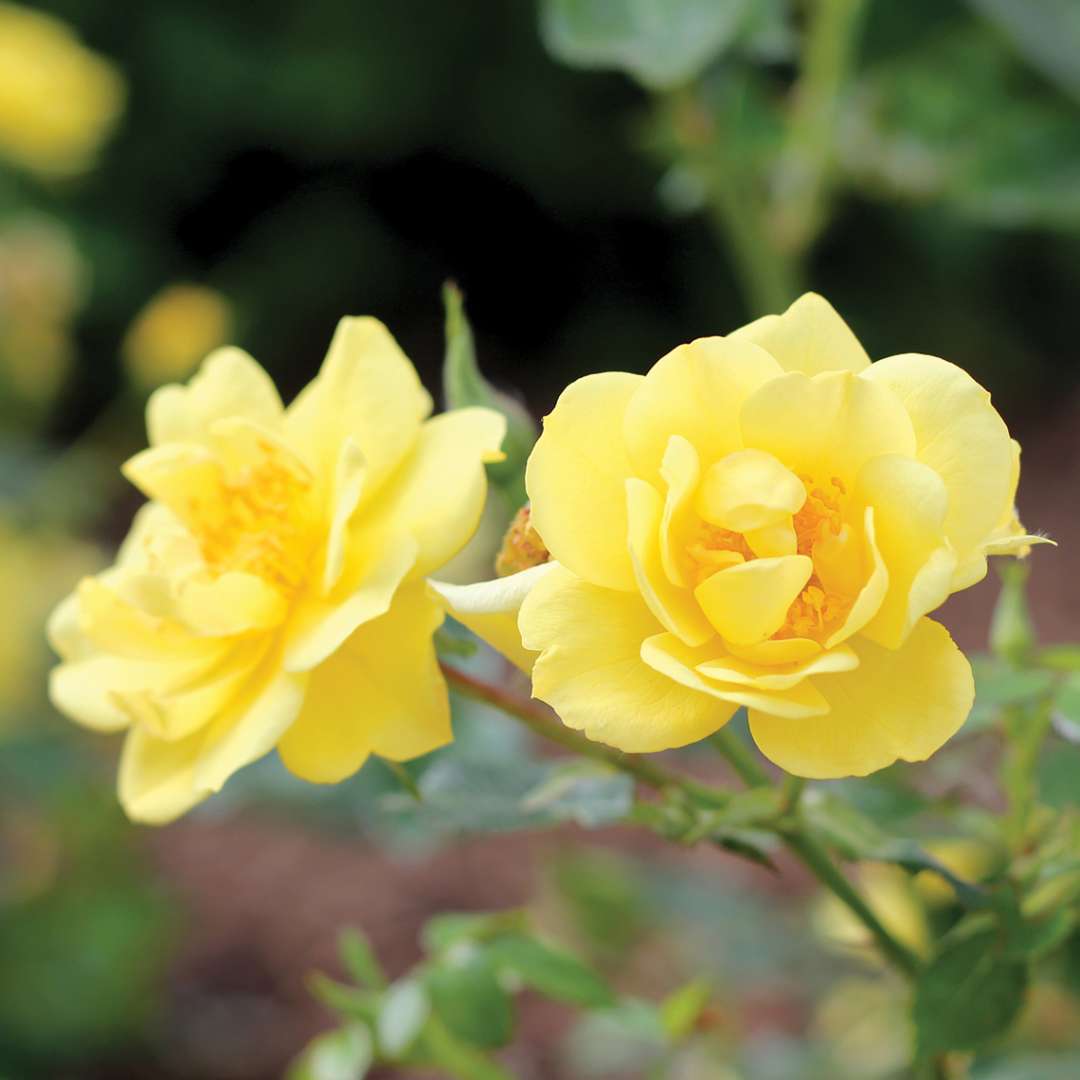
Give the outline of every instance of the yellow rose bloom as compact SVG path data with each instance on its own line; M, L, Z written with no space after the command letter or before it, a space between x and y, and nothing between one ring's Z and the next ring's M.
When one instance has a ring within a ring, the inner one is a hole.
M124 99L124 82L112 64L82 46L66 23L51 16L14 4L0 2L0 154L34 171L47 175L72 173L86 167L120 115Z
M426 753L452 739L447 697L431 639L443 616L423 580L465 545L480 518L486 494L485 461L499 460L505 420L492 410L468 407L427 419L433 405L410 363L383 325L370 317L341 321L319 374L286 409L270 379L251 357L234 347L214 352L188 386L167 385L151 395L147 411L150 447L126 462L124 473L151 501L141 509L112 569L84 580L51 617L50 640L63 661L51 677L51 699L64 714L97 731L127 730L120 766L119 796L130 817L153 824L173 819L219 788L233 772L276 747L289 770L313 782L336 782L356 771L371 753L399 762Z
M439 588L454 613L503 648L515 617L537 697L552 705L566 725L628 752L658 751L695 742L722 727L740 705L748 708L751 733L764 755L791 773L813 778L865 775L898 760L925 760L961 726L973 701L972 670L943 627L925 616L948 597L985 576L987 554L1021 553L1034 541L1013 522L1019 451L985 391L961 369L936 357L908 353L872 363L850 329L823 298L808 293L779 316L766 316L726 337L704 338L672 350L644 376L617 372L588 375L564 390L527 464L531 522L553 561L468 591Z

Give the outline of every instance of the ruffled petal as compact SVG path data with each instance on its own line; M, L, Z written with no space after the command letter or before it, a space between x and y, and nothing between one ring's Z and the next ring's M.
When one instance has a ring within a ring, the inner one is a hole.
M709 622L727 640L735 644L750 645L768 638L784 625L790 606L803 590L813 571L813 561L803 554L751 560L718 571L699 585L694 594Z
M741 405L756 389L782 373L778 365L766 352L750 342L711 336L678 347L658 361L639 384L625 411L625 440L636 474L657 485L662 464L671 435L680 435L694 446L704 466L741 447L738 419Z
M794 472L825 482L837 477L850 488L863 463L879 454L896 453L912 456L916 447L912 423L900 400L886 387L845 371L823 373L812 378L800 373L789 373L768 383L747 400L741 412L741 429L746 446L768 451Z
M524 672L531 672L537 654L524 648L518 624L519 610L529 592L541 578L552 571L559 564L547 562L505 577L467 585L459 585L432 580L427 583L450 615L503 655Z
M660 530L660 556L665 575L673 585L687 587L692 583L692 575L686 552L698 520L693 505L700 478L700 465L696 450L683 436L675 435L669 439L661 467L661 479L667 487Z
M794 718L803 718L820 715L827 711L828 705L809 680L797 680L789 686L780 688L734 681L723 682L703 676L699 669L711 647L690 648L673 635L665 633L650 637L642 643L641 656L648 665L680 685L726 703L728 710L724 722L737 707L766 708L778 714Z
M424 418L431 412L432 402L411 364L385 326L372 317L346 317L340 320L319 373L289 406L284 422L289 440L327 485L334 474L340 449L346 438L354 439L366 463L367 473L364 498L371 498L412 447Z
M949 595L957 558L942 534L949 499L943 481L933 469L913 459L888 454L868 462L861 471L856 488L857 498L873 508L876 542L888 571L888 589L877 613L861 631L873 641L888 648L898 648L922 616L940 606Z
M500 445L505 433L505 417L491 409L467 408L441 414L423 424L411 451L375 503L364 507L351 521L349 543L360 553L370 542L393 544L399 538L412 538L416 544L416 560L410 574L413 579L430 575L457 554L473 536L482 515L487 492L485 463L502 460Z
M904 405L913 423L917 445L915 456L941 476L949 499L943 529L958 558L953 588L971 585L985 574L985 558L981 546L1012 507L1013 446L1004 422L991 403L989 393L959 367L933 356L904 354L877 361L864 376L867 380L890 388Z
M623 437L624 419L629 401L644 379L640 376L617 372L585 376L564 389L552 413L544 419L543 431L527 462L526 485L531 503L531 522L554 559L584 580L613 589L632 590L636 586L626 542L627 532L625 481L634 474Z
M900 760L921 762L935 752L961 727L973 703L974 687L970 665L942 626L925 618L918 623L902 647L891 651L857 637L850 643L860 660L855 671L814 677L813 682L829 704L828 715L795 721L752 708L749 715L751 734L764 755L791 774L817 779L867 775Z
M652 612L664 627L691 645L700 645L714 637L715 633L689 589L671 583L665 574L661 558L660 545L663 511L663 502L658 492L648 483L635 477L627 480L627 508L629 528L629 548L635 576L641 595Z
M302 712L280 741L279 752L288 769L305 780L322 783L337 782L354 773L372 752L396 761L410 760L448 743L452 738L447 693L431 637L444 618L442 608L428 595L422 582L401 589L388 614L361 627L331 658L313 673Z
M567 726L584 731L588 737L629 752L650 752L690 744L718 729L727 719L731 711L710 697L679 685L641 661L642 641L660 630L660 625L637 594L603 588L582 580L561 566L541 578L526 597L519 618L524 647L541 653L533 670L533 695L549 703Z
M800 297L781 315L767 315L733 332L730 337L754 342L770 353L784 370L813 375L826 371L846 370L857 373L870 366L870 359L854 334L828 301L816 293L807 293Z
M131 820L146 824L165 824L178 818L208 796L211 792L197 788L194 780L195 768L202 745L203 733L199 732L183 740L167 741L155 737L138 726L130 731L125 739L120 761L118 788L120 802Z
M147 405L147 423L149 439L152 447L175 442L206 443L214 421L231 417L244 417L272 429L280 427L283 413L282 403L272 380L255 360L241 349L226 347L212 353L187 385L170 385L159 388L151 396Z

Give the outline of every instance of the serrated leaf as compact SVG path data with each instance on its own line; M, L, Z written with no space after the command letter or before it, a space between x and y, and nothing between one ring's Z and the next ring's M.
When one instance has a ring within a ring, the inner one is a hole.
M991 930L948 942L916 980L913 1014L919 1057L924 1058L952 1050L974 1050L1004 1033L1021 1011L1029 979L1028 966L1007 954L998 931Z
M513 972L528 986L550 998L586 1008L597 1008L613 1005L615 998L612 990L602 978L574 956L561 950L555 949L530 936L515 934L498 938L489 946L488 953L496 968Z
M447 957L428 972L426 982L432 1005L447 1027L460 1038L478 1047L493 1048L504 1045L511 1037L513 1026L512 1000L499 984L489 958L482 949L472 948Z
M713 60L736 41L750 24L754 6L746 0L544 0L541 9L541 32L545 45L554 57L573 67L622 70L650 89L666 89L682 84L701 73ZM755 21L754 32L760 32Z
M504 415L508 426L502 447L505 459L487 466L493 484L502 491L511 510L515 510L528 500L524 485L525 462L538 436L538 426L526 408L512 397L498 390L483 377L478 366L472 330L465 313L462 293L454 284L448 282L442 290L446 317L446 345L443 372L444 395L447 407L451 409L480 406L496 410Z
M424 985L417 980L408 978L395 983L387 992L381 1002L376 1022L376 1031L380 1047L388 1057L397 1058L405 1054L417 1040L424 1027L430 1011L430 1003Z
M289 1070L286 1080L363 1080L373 1063L373 1050L371 1037L367 1028L360 1024L349 1024L342 1028L316 1037Z
M665 998L660 1007L660 1018L666 1032L673 1041L682 1040L693 1032L702 1013L708 1004L712 993L712 986L702 978L686 984Z

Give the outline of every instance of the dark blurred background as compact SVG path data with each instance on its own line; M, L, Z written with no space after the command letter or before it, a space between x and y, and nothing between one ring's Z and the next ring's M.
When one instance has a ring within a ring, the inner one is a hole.
M676 911L713 914L645 887L624 836L598 871L567 862L577 840L453 842L437 852L325 835L291 802L255 810L242 796L152 836L120 822L109 789L113 749L81 742L47 713L40 626L48 607L123 534L136 500L114 479L117 461L140 445L144 395L158 382L185 377L202 354L228 339L251 351L289 396L313 375L340 316L368 312L385 320L436 392L443 350L442 282L454 278L465 292L484 372L542 416L566 382L597 369L642 371L678 342L729 330L811 287L829 296L875 357L906 351L934 352L962 365L987 387L1026 449L1021 506L1028 527L1080 541L1077 378L1080 278L1080 11L1070 0L819 0L835 16L834 38L809 39L816 3L550 1L217 3L206 0L57 0L0 7L0 541L10 624L0 639L0 1076L255 1078L274 1076L323 1019L301 984L311 966L331 965L336 926L366 922L392 969L412 959L416 926L433 910L537 901L563 927L629 921L626 942L647 942L627 963L631 983L657 956L661 972L692 959L693 932L673 944L660 931ZM748 969L725 968L725 979L750 978L743 1028L792 1046L814 1029L806 998L779 986L766 946ZM1043 638L1075 640L1080 589L1068 546L1043 559L1032 585ZM566 1017L530 1019L522 1076L601 1076L555 1052ZM965 646L982 645L993 585L952 604L951 621ZM811 1075L775 1053L752 1077ZM394 786L382 775L356 782L357 806ZM723 903L762 886L751 874Z

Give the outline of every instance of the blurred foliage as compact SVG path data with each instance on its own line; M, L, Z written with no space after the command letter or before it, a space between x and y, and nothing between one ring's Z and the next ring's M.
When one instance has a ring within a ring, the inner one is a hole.
M43 696L45 611L123 530L132 508L114 465L140 445L144 394L228 337L254 352L287 392L308 380L340 315L372 311L391 325L431 386L443 365L448 403L503 407L515 431L470 568L489 564L508 515L521 500L521 462L536 431L513 388L542 413L569 379L600 368L643 370L674 343L732 327L811 281L849 312L875 356L897 341L950 357L973 372L1011 414L1048 408L1076 387L1074 297L1080 286L1080 20L1074 0L624 0L542 0L538 3L223 5L201 0L147 0L137 5L47 0L0 7L0 558L9 615L0 642L0 1074L72 1077L155 1046L176 917L114 806L101 762L75 737L55 738ZM272 760L248 770L216 805L362 835L394 854L419 852L467 833L632 823L691 847L702 842L758 860L746 885L728 862L654 864L579 844L553 860L547 910L429 923L421 967L388 987L361 937L342 942L349 984L313 983L343 1022L295 1065L296 1078L359 1076L372 1062L438 1056L485 1076L486 1049L510 1038L523 988L587 1009L559 1051L570 1075L595 1078L647 1067L670 1077L836 1080L897 1076L914 1045L908 997L850 921L817 914L822 941L806 935L806 896L776 897L767 884L786 805L755 788L718 807L671 794L639 802L623 773L539 756L521 731L475 702L455 701L456 745L396 774L375 764L337 789L304 788ZM811 784L802 810L820 843L854 865L873 906L931 961L918 984L914 1014L926 1049L978 1048L970 1080L1022 1080L1080 1075L1077 784L1080 761L1080 651L1039 648L1015 581L995 621L995 653L977 663L978 704L961 737L918 775L901 765L866 781ZM448 662L495 676L494 660L452 627L440 642ZM452 291L443 351L437 289L449 277L467 294L476 340ZM981 1009L956 1011L950 969L967 978Z

